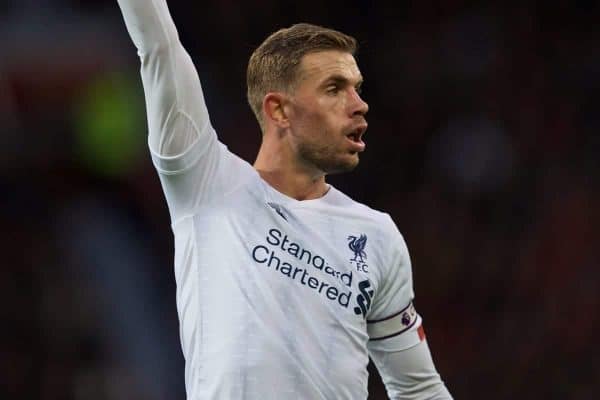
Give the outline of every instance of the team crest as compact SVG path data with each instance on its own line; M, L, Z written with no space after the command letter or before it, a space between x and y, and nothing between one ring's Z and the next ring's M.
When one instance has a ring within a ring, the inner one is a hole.
M353 256L350 260L351 264L353 263L356 265L357 271L368 272L368 266L365 262L367 255L365 249L367 242L367 237L365 234L361 234L359 237L351 235L347 237L349 249L353 252Z

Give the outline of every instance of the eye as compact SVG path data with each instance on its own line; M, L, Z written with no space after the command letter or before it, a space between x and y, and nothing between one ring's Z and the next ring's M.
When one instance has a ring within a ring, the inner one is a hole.
M362 87L361 85L357 85L355 88L355 90L359 95L362 94Z
M339 92L339 86L335 85L329 85L326 89L326 91L328 94L335 95Z

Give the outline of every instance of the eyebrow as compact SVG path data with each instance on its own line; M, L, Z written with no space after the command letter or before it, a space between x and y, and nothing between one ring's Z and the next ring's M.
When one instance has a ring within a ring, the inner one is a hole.
M347 77L337 74L335 74L328 77L323 81L323 85L326 85L333 82L333 83L340 84L345 84L350 83L350 81ZM358 82L354 85L356 86L360 86L362 85L364 80L362 76L360 76Z

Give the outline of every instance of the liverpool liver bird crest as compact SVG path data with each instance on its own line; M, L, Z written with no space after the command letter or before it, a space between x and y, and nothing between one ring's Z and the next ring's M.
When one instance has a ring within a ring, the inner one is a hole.
M355 261L363 263L367 256L364 250L366 245L367 240L367 236L365 234L361 234L360 237L352 236L348 236L347 240L349 241L348 246L354 253L354 258L350 261Z

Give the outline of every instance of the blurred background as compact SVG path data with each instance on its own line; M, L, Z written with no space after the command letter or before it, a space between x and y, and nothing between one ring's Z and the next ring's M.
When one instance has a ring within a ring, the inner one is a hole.
M252 163L260 143L260 131L245 100L245 67L251 51L273 30L301 21L327 25L356 36L360 42L359 65L365 77L364 97L370 103L368 149L355 173L331 177L330 182L356 199L391 214L405 237L413 260L417 308L422 316L438 370L456 399L593 399L600 395L600 353L592 340L599 333L600 197L600 65L599 4L593 1L523 2L514 7L502 2L441 1L385 2L328 0L168 1L183 42L197 65L215 128L230 149ZM0 276L0 397L4 399L152 399L184 399L183 359L179 345L173 267L173 243L166 205L147 150L145 113L137 54L126 32L115 0L0 0ZM371 368L370 399L386 399L377 371Z

